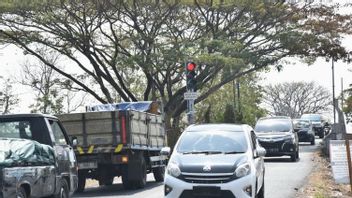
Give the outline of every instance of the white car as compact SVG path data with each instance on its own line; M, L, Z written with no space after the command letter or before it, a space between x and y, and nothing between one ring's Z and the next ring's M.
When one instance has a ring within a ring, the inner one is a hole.
M249 198L264 198L264 162L263 157L266 153L265 149L259 145L254 132L250 126L246 125L222 124L203 124L201 125L193 125L189 127L183 132L175 146L167 167L164 180L164 195L168 198L204 197ZM166 154L170 153L170 148L163 148L161 153Z

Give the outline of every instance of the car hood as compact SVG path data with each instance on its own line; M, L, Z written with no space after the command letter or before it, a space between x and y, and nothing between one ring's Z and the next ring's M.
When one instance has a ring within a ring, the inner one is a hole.
M292 133L288 132L259 132L255 134L257 135L257 137L259 140L264 139L269 139L267 138L274 139L278 139L282 138L291 137Z
M185 154L177 153L171 160L175 162L179 165L181 172L196 173L204 173L203 167L207 166L211 169L205 172L211 173L233 173L239 165L246 162L248 158L245 153L241 154Z

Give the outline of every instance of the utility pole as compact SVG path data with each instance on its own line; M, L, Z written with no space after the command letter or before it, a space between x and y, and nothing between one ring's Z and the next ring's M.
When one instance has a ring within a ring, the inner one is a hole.
M335 88L334 73L334 57L332 57L332 84L333 98L332 102L333 106L333 116L334 122L333 122L335 125L336 121L336 115L335 110L336 112L335 101Z

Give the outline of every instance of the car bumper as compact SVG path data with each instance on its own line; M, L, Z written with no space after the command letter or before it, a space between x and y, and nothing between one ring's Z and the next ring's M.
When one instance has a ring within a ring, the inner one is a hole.
M251 174L246 176L226 183L213 184L204 184L188 183L184 181L174 177L167 174L165 176L164 185L173 189L164 197L167 198L184 198L193 197L194 190L193 192L193 187L201 187L199 186L208 187L220 187L221 191L221 195L216 197L237 198L254 198L256 189L255 185L256 183L256 179L255 175ZM250 186L252 187L252 192L249 196L245 189Z
M281 141L273 142L259 141L260 145L266 149L266 156L277 156L292 155L296 150L296 145L291 142Z
M298 137L300 142L310 142L314 140L314 134L308 133L304 133L304 132L302 133L298 133Z

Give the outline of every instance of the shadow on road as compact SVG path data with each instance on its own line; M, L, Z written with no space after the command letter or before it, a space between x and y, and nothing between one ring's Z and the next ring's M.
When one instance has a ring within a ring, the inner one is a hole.
M159 186L164 184L161 182L147 182L145 188L141 189L136 189L128 190L124 189L122 184L121 183L110 185L112 186L106 186L96 187L86 188L84 192L82 193L75 193L73 197L81 198L86 197L108 196L115 196L122 195L131 196L137 193L139 193Z

